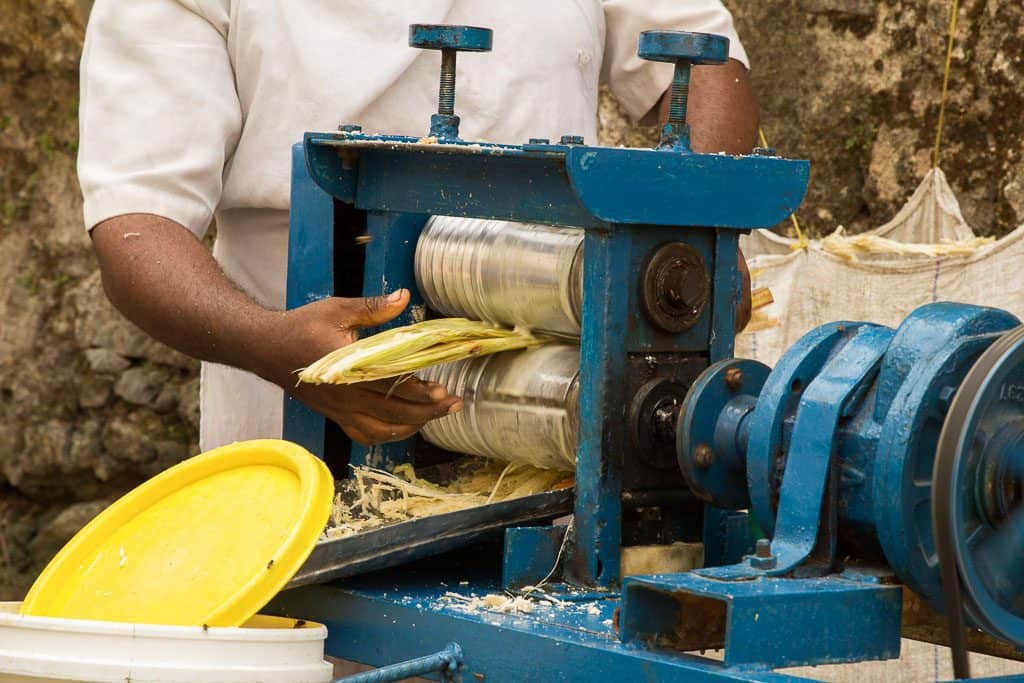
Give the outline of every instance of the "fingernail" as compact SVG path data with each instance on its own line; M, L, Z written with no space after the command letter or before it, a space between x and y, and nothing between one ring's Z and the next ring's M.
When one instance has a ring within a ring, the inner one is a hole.
M459 401L451 405L448 410L448 414L456 413L462 410L464 406L463 402Z
M404 290L400 289L392 293L387 297L388 301L395 302L399 301L402 297Z
M447 390L443 387L438 385L431 388L428 393L429 397L434 400L441 400L447 396L448 394Z

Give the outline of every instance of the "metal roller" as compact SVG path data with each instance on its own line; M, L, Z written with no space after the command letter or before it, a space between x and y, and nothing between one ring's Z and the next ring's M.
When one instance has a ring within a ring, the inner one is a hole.
M583 230L577 228L437 216L429 220L418 241L415 257L415 276L420 291L431 308L445 315L465 317L513 326L517 325L573 337L579 337L582 293Z
M466 407L458 413L429 422L420 432L428 442L448 450L549 469L574 470L578 430L579 352L578 347L567 345L552 345L520 351L509 352L437 366L420 372L421 379L440 383L464 399Z

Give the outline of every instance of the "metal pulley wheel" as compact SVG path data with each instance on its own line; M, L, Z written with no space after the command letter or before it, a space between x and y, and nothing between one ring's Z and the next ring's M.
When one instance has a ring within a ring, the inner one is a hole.
M964 621L1020 648L1024 647L1024 441L1024 325L1004 335L982 354L962 383L951 404L939 438L932 483L932 514L937 556L941 568L944 600L950 624L955 673L958 679L969 677Z

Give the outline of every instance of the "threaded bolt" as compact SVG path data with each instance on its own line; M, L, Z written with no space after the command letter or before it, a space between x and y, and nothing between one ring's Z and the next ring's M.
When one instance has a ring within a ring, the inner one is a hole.
M688 99L688 93L690 84L691 66L690 61L676 60L670 96L669 123L682 124L686 122Z
M729 390L734 392L740 389L740 388L744 379L742 369L734 367L727 370L724 377L726 386Z
M771 546L770 540L766 538L761 538L756 541L755 550L755 556L759 558L768 558L772 557Z
M456 67L456 51L453 49L443 49L440 76L440 81L438 105L438 113L444 115L450 116L454 114Z

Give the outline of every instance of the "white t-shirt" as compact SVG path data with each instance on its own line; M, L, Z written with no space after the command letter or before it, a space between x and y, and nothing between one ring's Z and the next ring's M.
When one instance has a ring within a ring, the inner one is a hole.
M494 28L493 52L460 54L458 62L456 113L461 116L460 137L510 143L574 133L596 143L598 86L605 81L634 120L648 113L671 83L672 66L636 58L637 36L642 29L679 29L728 35L733 58L748 63L728 12L718 0L398 0L375 2L348 0L97 0L90 16L81 68L79 176L84 196L84 216L87 229L110 217L135 212L162 215L202 237L215 216L218 232L214 254L228 276L265 306L283 309L285 300L291 145L309 130L334 130L341 123L360 123L366 132L425 135L437 100L439 53L409 48L406 42L410 23L467 24ZM235 440L281 436L282 394L278 388L240 370L203 363L201 397L201 447L206 450Z

